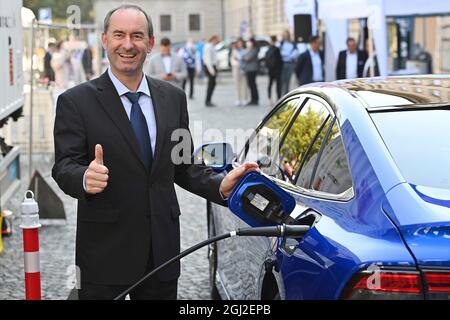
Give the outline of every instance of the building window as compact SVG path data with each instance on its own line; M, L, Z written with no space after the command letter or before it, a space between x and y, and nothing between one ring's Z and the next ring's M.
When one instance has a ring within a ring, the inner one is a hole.
M200 31L201 29L200 19L200 15L198 14L190 14L189 17L189 31Z
M160 31L163 32L169 32L172 30L171 19L171 15L160 15Z

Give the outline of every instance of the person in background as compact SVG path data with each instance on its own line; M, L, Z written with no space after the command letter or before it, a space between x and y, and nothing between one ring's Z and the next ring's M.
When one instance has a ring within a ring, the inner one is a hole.
M284 173L289 180L292 181L293 176L294 172L293 173L293 168L287 159L284 159L283 162L283 169Z
M272 35L271 38L271 42L269 48L266 53L265 58L265 65L268 70L269 81L268 86L268 97L272 104L273 103L272 98L272 86L275 81L276 85L277 98L280 99L282 94L281 93L281 74L283 61L281 56L280 49L276 46L277 40L276 36Z
M82 60L82 64L84 71L86 79L86 80L90 80L93 76L94 75L93 66L93 61L92 50L89 45L88 43L83 51Z
M44 59L44 78L47 85L47 87L50 83L55 81L55 73L51 65L51 62L52 56L56 48L56 47L55 43L51 42L48 45L48 49L45 54Z
M282 40L280 44L280 51L282 58L282 63L283 61L281 72L281 94L283 95L289 92L289 87L292 75L295 69L295 62L298 55L298 51L295 43L291 39L290 33L288 30L284 30L282 37Z
M320 51L321 40L319 36L312 36L309 42L310 47L298 57L297 63L295 69L299 85L302 85L314 82L319 82L324 81L324 71L323 64L324 58L323 53L324 52Z
M203 63L203 54L205 42L207 40L203 39L201 41L197 42L196 46L197 52L197 71L200 79L201 77L201 80L204 76Z
M177 55L171 52L171 42L169 38L162 38L160 42L160 53L153 55L150 59L147 67L146 74L155 78L167 81L181 88L182 84L185 79L187 75L187 71L186 66L181 58Z
M347 50L344 50L339 53L336 70L336 80L345 79L349 79L362 78L363 74L364 65L367 59L367 52L357 49L357 44L354 38L348 37L346 42L347 46Z
M245 52L245 44L242 38L239 38L233 43L231 51L231 55L230 64L231 62L232 75L236 90L237 95L237 99L235 103L236 106L241 106L246 104L248 100L248 88L244 68L244 63L242 59Z
M259 98L258 89L256 83L256 79L257 73L259 69L259 64L258 55L259 49L257 44L254 38L250 38L247 42L247 48L244 55L242 59L244 62L244 68L250 93L251 99L246 105L249 106L257 106L259 103Z
M182 57L187 69L187 76L189 80L190 85L189 98L193 100L194 88L194 81L196 73L197 67L197 50L192 39L188 39L184 48L180 52L180 56ZM186 91L187 78L185 78L182 84L182 88Z
M56 49L52 56L51 61L51 66L54 71L55 75L55 88L53 92L53 96L54 108L56 111L56 103L59 95L66 91L70 86L71 59L70 53L65 47L65 41L60 41L56 43L55 49Z
M83 63L82 59L87 45L87 43L79 42L78 41L73 43L70 51L71 59L70 57L71 65L71 78L72 84L70 87L77 85L86 81L86 75L84 70Z
M215 105L211 101L214 90L216 85L217 71L217 54L215 49L215 45L219 42L218 36L214 35L209 39L208 43L204 46L203 51L203 69L208 78L208 82L206 99L205 104L206 107L214 107Z

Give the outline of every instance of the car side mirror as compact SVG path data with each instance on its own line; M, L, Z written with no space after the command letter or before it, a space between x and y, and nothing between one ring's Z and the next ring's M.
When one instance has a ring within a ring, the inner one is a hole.
M223 171L231 168L235 155L232 146L228 143L222 142L220 143L209 143L203 145L195 151L193 155L194 163L200 163L206 166L210 167L215 171Z
M282 189L274 182L262 174L253 171L246 174L236 185L233 190L231 195L228 200L228 207L234 214L243 220L252 227L264 225L293 224L297 224L296 220L289 215L294 210L296 203L294 197Z

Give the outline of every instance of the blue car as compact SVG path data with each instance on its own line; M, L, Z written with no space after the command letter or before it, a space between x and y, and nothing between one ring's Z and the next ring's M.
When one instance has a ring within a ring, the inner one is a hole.
M314 84L298 88L283 97L259 125L242 150L235 156L233 166L248 161L259 162L262 172L296 200L296 207L290 215L296 222L312 226L303 239L267 237L230 238L211 245L208 250L211 291L213 298L237 299L450 299L450 77L419 76L412 77L377 78ZM208 231L210 237L248 226L244 221L224 207L207 202Z

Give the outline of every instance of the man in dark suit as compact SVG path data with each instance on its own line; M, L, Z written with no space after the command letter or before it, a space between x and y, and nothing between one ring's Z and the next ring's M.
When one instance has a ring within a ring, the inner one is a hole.
M110 68L99 78L82 84L67 91L59 97L54 129L55 145L55 162L52 175L62 190L69 195L78 199L78 208L76 246L76 263L79 268L81 280L80 299L112 299L140 278L147 272L180 253L179 215L180 211L173 183L217 203L224 204L236 182L249 170L257 170L257 164L246 164L232 171L224 178L203 166L179 161L171 149L181 141L172 141L171 136L176 129L186 136L182 143L188 143L188 151L181 151L179 156L189 158L192 151L192 140L189 132L186 97L183 91L168 83L145 76L142 69L146 57L154 45L153 27L150 19L142 9L133 5L124 5L113 10L106 16L102 41L110 62ZM163 270L130 293L132 299L176 299L180 265L177 263Z
M314 82L319 82L324 81L324 70L323 66L324 56L322 51L320 51L320 36L312 36L309 43L310 45L309 49L304 52L298 57L295 69L299 85L302 85Z
M51 66L51 61L53 52L55 51L56 45L56 44L52 42L48 44L48 49L44 57L44 78L46 79L47 83L48 84L55 81L55 74L53 69Z
M276 85L277 98L280 99L282 95L281 73L283 64L283 62L280 49L276 46L277 38L275 35L272 35L270 45L265 55L265 65L268 70L269 81L268 86L268 97L271 102L272 100L272 85L275 81Z
M351 79L364 77L363 76L364 65L367 59L367 52L357 49L357 44L354 38L349 37L346 42L347 46L347 50L344 50L339 53L336 70L336 80L345 79Z

